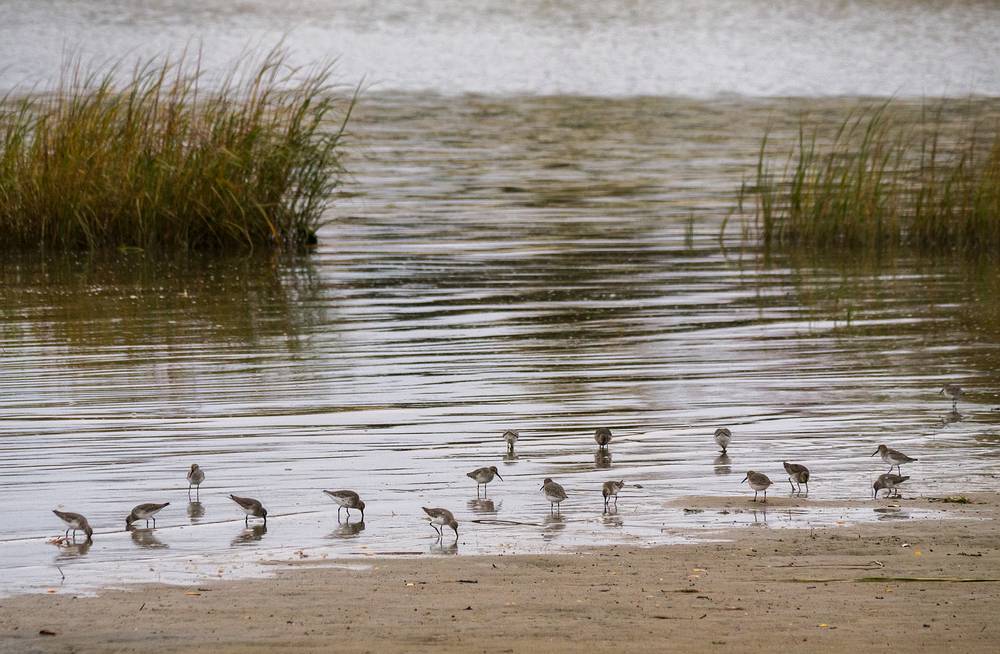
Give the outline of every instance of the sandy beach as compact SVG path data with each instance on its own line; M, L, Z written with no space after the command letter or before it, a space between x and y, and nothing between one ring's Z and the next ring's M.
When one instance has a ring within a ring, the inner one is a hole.
M1000 532L997 521L1000 494L975 494L966 505L917 498L882 503L941 510L946 517L934 520L885 520L817 530L748 527L698 533L717 542L643 549L609 547L560 556L445 556L363 560L357 569L312 565L282 567L273 578L178 587L146 585L85 598L58 594L21 596L0 600L0 650L22 652L247 651L444 652L570 652L585 644L588 651L771 651L799 646L815 652L904 647L911 651L995 652L1000 639ZM701 498L679 500L677 510L729 511L754 508L747 498ZM770 512L808 501L771 498Z

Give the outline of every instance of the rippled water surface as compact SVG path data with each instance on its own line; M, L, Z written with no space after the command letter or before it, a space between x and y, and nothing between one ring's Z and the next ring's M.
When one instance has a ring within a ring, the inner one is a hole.
M914 512L863 508L688 514L672 501L691 494L734 495L747 468L768 473L786 495L783 458L812 467L811 499L864 499L882 463L868 456L883 440L915 457L908 494L925 495L997 488L1000 411L1000 272L990 263L902 259L891 263L764 256L740 246L732 220L725 239L718 238L765 124L789 125L801 110L836 112L837 102L538 99L485 99L383 94L363 104L354 129L353 177L313 255L291 261L260 256L164 261L133 254L66 257L4 257L0 269L0 592L53 588L73 591L139 580L191 581L261 572L261 561L394 554L566 551L597 544L673 542L698 535L694 527L731 524L806 525L915 516ZM61 532L53 507L86 513L98 531L91 547L57 547L45 541ZM336 508L319 490L357 489L369 504L364 526L337 524ZM460 538L436 542L418 507L448 506L461 521ZM122 532L129 508L147 501L170 501L154 531ZM228 492L262 498L270 512L267 528L246 529ZM570 497L555 517L537 488L545 476L563 482ZM482 500L465 471L495 464L503 477ZM599 485L606 479L626 479L617 513L603 514ZM207 471L199 501L189 503L184 473L193 461ZM947 379L968 387L958 413L936 392ZM735 438L728 457L720 458L710 437L717 426L730 426ZM609 426L616 435L606 458L591 438L596 426ZM522 433L514 456L505 456L501 433L511 427Z
M67 54L102 60L158 55L165 50L198 47L205 62L214 65L236 57L251 44L270 44L282 38L303 63L336 56L345 78L354 83L363 76L378 89L445 93L715 96L819 96L858 95L935 96L1000 95L1000 5L989 0L797 0L604 0L595 3L570 0L399 0L161 0L153 3L128 0L0 0L0 88L34 85L53 78Z

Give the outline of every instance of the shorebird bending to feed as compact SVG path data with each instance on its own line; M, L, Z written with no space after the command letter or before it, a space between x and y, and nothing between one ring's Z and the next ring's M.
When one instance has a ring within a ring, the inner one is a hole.
M196 464L192 464L186 476L189 483L188 493L190 497L192 485L196 490L196 495L200 493L200 484L205 480L205 475L201 468Z
M439 538L443 537L443 528L446 526L452 528L455 533L455 539L458 540L458 524L454 517L453 513L447 509L422 507L422 509L430 519L429 523L435 530L438 534Z
M170 504L170 502L160 504L154 503L146 503L138 505L132 509L131 513L126 517L126 531L130 529L133 523L143 519L147 527L151 518L153 522L153 528L156 529L155 514Z
M939 394L943 394L951 397L953 402L953 410L957 410L957 402L964 393L962 388L956 384L948 383L944 385Z
M614 499L614 504L617 508L617 500L619 492L624 486L625 484L623 480L614 481L613 480L604 482L602 488L602 492L604 500L605 511L608 511L609 502L613 496Z
M808 483L810 475L809 469L802 465L793 463L783 462L783 466L786 472L789 476L788 478L793 491L801 493L801 485L805 484L807 496L808 494ZM796 488L795 484L798 484L798 488Z
M229 497L240 506L245 513L245 524L248 525L249 517L253 517L262 518L266 527L267 510L263 506L260 501L250 498L241 497L230 494Z
M612 434L610 429L606 427L601 427L596 429L594 438L600 449L607 449L612 439Z
M69 534L72 529L74 540L76 531L83 531L87 537L87 541L91 541L92 537L93 531L89 524L88 520L81 514L70 512L65 512L53 509L53 513L70 526L65 531L66 538L69 538Z
M890 464L890 468L888 472L892 472L894 466L901 475L900 464L913 462L917 460L883 444L880 444L875 452L870 456L874 456L877 454L881 455L881 459L885 462Z
M484 496L486 491L486 487L489 482L493 481L494 477L499 478L502 482L503 480L502 476L500 475L496 466L478 468L466 474L467 476L477 482L477 498L479 495L479 488L482 484Z
M350 509L355 509L361 511L361 521L364 521L365 502L360 499L358 493L350 490L337 490L335 491L327 490L322 491L329 496L334 502L338 504L338 523L340 520L340 513L342 509L346 509L348 522L350 519Z
M715 431L714 439L721 449L721 452L724 456L727 452L727 449L732 439L731 431L727 428L720 428Z
M519 432L514 430L508 430L503 433L503 438L506 443L508 453L513 455L516 442L519 438Z
M897 486L907 480L911 477L887 473L884 473L877 478L873 485L873 498L877 498L878 492L883 489L889 489L887 496L898 495L898 491Z
M567 495L563 487L559 484L555 482L550 478L545 478L540 489L550 503L550 513L554 505L558 512L560 503L566 499Z
M764 474L749 470L744 479L741 483L749 481L750 487L754 490L755 494L753 502L757 502L757 493L763 491L764 495L762 503L766 503L766 493L767 489L772 483L770 479Z

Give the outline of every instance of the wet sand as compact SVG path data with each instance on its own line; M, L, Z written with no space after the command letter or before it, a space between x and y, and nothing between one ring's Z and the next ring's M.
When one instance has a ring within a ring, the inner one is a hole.
M280 569L273 578L182 587L146 586L89 597L30 595L0 600L0 650L21 652L76 651L345 651L370 652L573 651L585 644L589 651L771 651L799 646L815 652L863 648L905 648L912 651L995 651L1000 640L1000 529L997 522L1000 494L975 494L971 504L947 504L918 498L892 502L906 508L936 508L948 515L944 520L888 520L818 530L743 528L697 533L720 541L645 549L616 546L567 555L432 557L364 560L358 569L304 564ZM746 510L755 507L746 498L699 498L677 501L674 507L710 511ZM772 497L769 512L805 501Z

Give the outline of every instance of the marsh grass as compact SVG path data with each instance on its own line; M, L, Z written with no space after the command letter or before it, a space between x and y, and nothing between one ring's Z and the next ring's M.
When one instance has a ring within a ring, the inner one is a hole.
M891 102L853 110L830 135L819 125L800 123L796 140L782 163L775 165L769 135L763 136L753 181L742 186L738 209L746 214L746 204L752 203L753 220L745 223L744 236L759 241L767 251L773 248L839 249L883 251L904 248L933 252L1000 252L1000 135L995 118L980 119L973 113L961 118L958 128L943 118L943 109L925 109L915 115L894 111Z
M222 78L206 79L198 56L157 57L124 72L120 64L94 74L78 63L67 66L54 92L6 99L0 104L0 248L95 249L121 247L168 250L292 247L313 242L326 205L342 177L341 145L355 97L333 86L331 65L306 70L289 66L285 52L279 47L259 56L244 57Z

